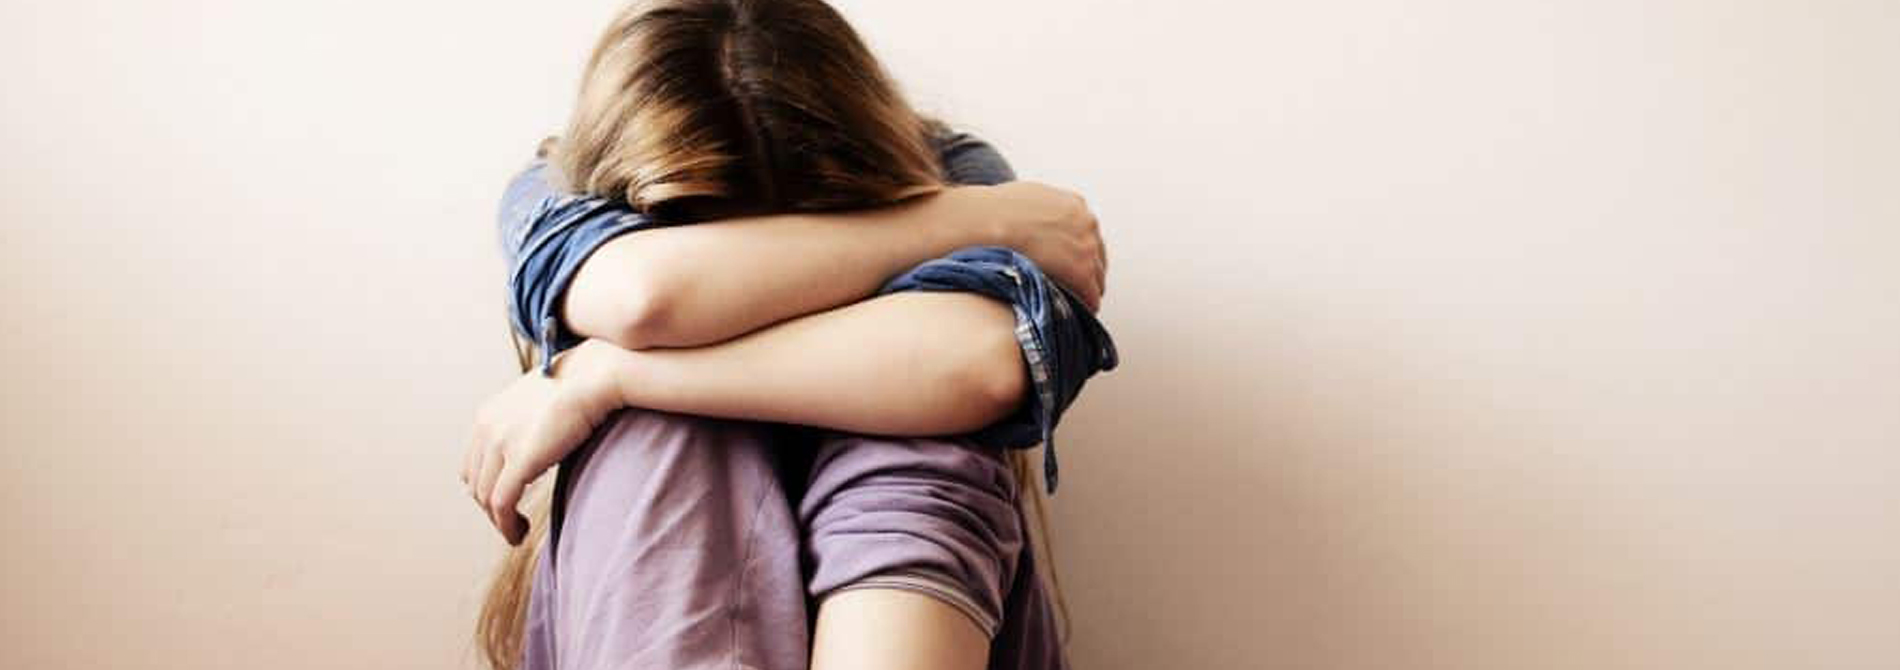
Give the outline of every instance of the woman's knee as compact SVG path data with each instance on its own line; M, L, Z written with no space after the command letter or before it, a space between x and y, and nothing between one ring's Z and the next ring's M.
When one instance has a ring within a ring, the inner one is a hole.
M797 550L799 529L775 467L780 432L775 426L635 409L621 411L563 465L565 505L557 510L551 606L562 657L585 667L604 667L610 662L641 667L789 667L803 661L806 613Z
M800 505L807 556L814 571L807 588L814 598L856 588L890 588L924 593L960 609L989 634L994 634L1024 545L1022 519L1016 505L1019 486L1003 452L951 439L898 439L836 434L824 440L813 468L810 487Z
M593 438L561 463L572 482L569 492L569 509L600 499L599 503L622 509L647 508L678 502L705 502L709 494L722 491L776 488L776 476L773 470L773 431L768 425L632 408L616 412L597 432Z
M564 461L556 501L553 542L564 578L594 580L640 568L653 577L700 570L689 562L668 560L681 547L691 547L699 556L743 556L760 532L795 538L795 523L773 462L773 435L770 426L630 408L617 414L597 432L595 439Z

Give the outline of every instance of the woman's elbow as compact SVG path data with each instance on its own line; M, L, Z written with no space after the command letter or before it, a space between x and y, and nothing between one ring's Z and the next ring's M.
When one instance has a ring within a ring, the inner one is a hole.
M658 295L639 295L623 308L612 330L610 341L624 349L639 350L666 346L671 336L667 331L671 310L668 300Z
M962 391L971 401L978 419L978 426L986 425L1009 415L1020 406L1030 386L1019 343L1014 338L1013 330L1004 336L983 338L973 360L965 369L965 380Z
M609 284L595 281L583 276L571 287L565 303L565 312L573 329L582 336L606 340L623 349L636 350L665 346L672 310L670 294L645 281L626 281Z

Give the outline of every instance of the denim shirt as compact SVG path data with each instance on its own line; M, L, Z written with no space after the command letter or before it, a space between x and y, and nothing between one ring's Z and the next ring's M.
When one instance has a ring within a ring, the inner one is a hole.
M878 294L906 291L968 291L1010 304L1016 320L1015 336L1022 349L1032 392L1016 412L969 435L979 444L1016 450L1044 444L1044 471L1048 491L1054 493L1059 475L1052 431L1091 375L1117 367L1118 355L1109 333L1072 293L1049 278L1026 256L1001 246L968 247L925 262L885 282ZM664 225L618 201L560 191L550 178L552 166L538 157L508 184L500 205L499 228L503 253L510 267L507 289L509 319L516 332L535 343L540 354L539 369L548 375L553 357L585 339L567 328L559 313L562 298L583 262L604 243L622 234ZM1013 169L992 146L968 133L950 132L935 138L947 179L952 183L992 185L1014 180Z

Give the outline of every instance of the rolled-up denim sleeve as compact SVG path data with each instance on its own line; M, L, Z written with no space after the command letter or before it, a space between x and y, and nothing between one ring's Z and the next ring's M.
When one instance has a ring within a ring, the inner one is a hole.
M1087 379L1118 364L1118 355L1107 329L1069 291L1046 276L1028 257L1004 247L970 247L925 263L887 282L880 293L909 290L964 291L981 294L1009 304L1016 316L1016 338L1022 349L1031 391L1018 411L972 435L981 443L1008 448L1028 448L1043 443L1046 486L1053 493L1059 472L1052 435L1062 413L1075 400ZM995 147L969 132L946 130L936 137L948 181L969 185L994 185L1016 180L1012 167Z
M1113 369L1120 362L1111 336L1095 316L1079 306L1081 300L1047 277L1027 256L1001 246L969 247L924 263L896 277L881 288L880 294L909 290L973 292L1009 304L1016 319L1015 335L1023 354L1031 392L1017 411L971 436L982 443L1005 448L1026 448L1044 444L1044 472L1048 491L1055 492L1059 471L1052 435L1063 411L1078 397L1086 381L1097 372Z
M567 193L555 187L550 179L551 165L538 157L512 179L504 192L498 213L499 234L503 255L510 268L506 289L508 317L515 331L535 344L540 354L539 369L546 375L554 355L580 343L584 339L569 329L560 315L561 300L584 261L604 244L617 236L655 225L650 219L620 203L602 198Z

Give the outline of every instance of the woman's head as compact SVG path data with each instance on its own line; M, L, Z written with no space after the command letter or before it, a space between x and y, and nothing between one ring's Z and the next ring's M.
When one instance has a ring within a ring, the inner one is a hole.
M931 126L911 109L853 29L822 0L651 0L635 3L616 17L593 51L570 124L553 151L553 160L573 190L622 200L639 210L654 214L846 208L888 202L936 189L943 182L937 157L928 139Z
M853 29L822 0L648 0L637 2L615 17L595 48L583 76L581 92L565 134L543 148L570 189L619 200L652 215L693 219L748 212L846 208L881 204L942 188L943 176L931 135L940 128L911 109ZM535 555L547 536L550 487L542 486L530 495L531 534L504 557L484 602L476 633L480 650L492 669L514 668L520 658Z

